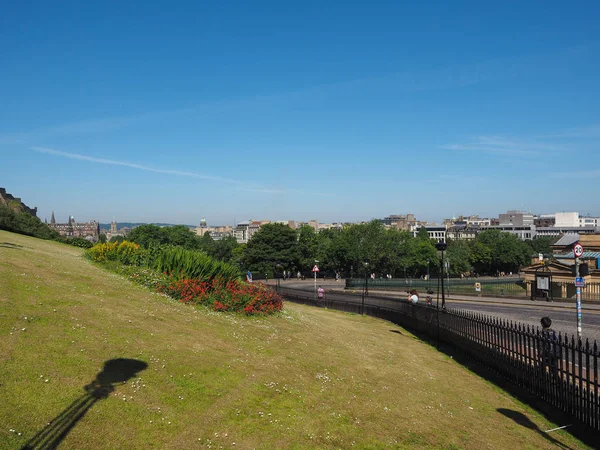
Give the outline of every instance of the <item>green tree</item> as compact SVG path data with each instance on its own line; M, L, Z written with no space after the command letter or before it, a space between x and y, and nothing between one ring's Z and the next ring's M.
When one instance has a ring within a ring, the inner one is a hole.
M534 239L525 242L530 246L532 256L541 253L545 255L551 255L552 251L551 244L557 239L549 236L544 236L542 237L537 237Z
M174 226L165 227L160 230L166 235L167 240L167 244L182 247L188 249L201 249L200 241L201 239L194 232L184 225L176 225ZM210 241L212 244L212 240L209 235Z
M100 233L98 241L100 243L106 243L107 241L107 237L105 233Z
M114 243L120 243L124 241L125 239L123 236L119 235L114 235L116 236L112 236L109 242Z
M162 228L152 224L143 224L132 229L128 236L128 240L137 243L143 247L147 248L153 245L161 245L168 244L169 240L167 235Z
M450 264L450 274L453 276L460 276L460 274L470 272L472 271L471 260L471 248L466 240L462 240L448 241L448 246L446 254Z
M276 223L263 225L252 237L247 244L244 253L244 262L246 267L252 271L257 271L262 274L268 273L271 278L277 269L278 263L283 267L292 267L297 257L296 246L297 235L295 230L286 225Z
M213 242L209 254L215 258L221 261L230 263L234 263L234 252L239 246L235 237L229 236Z
M321 261L322 255L317 255L318 241L317 235L313 228L307 225L303 225L298 231L298 239L296 247L297 253L297 258L294 267L288 267L290 268L283 267L283 269L291 269L298 268L301 272L306 273L313 267L315 259ZM323 265L326 263L323 260Z

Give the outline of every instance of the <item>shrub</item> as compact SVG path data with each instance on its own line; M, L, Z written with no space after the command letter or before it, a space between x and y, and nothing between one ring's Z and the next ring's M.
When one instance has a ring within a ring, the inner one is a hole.
M262 315L271 314L281 310L283 304L282 299L276 292L268 289L263 284L251 284L237 280L226 281L219 277L209 282L192 279L170 279L168 283L158 286L157 290L184 303L199 304L207 306L219 311L243 312L247 315Z
M91 248L94 244L88 240L80 237L73 238L61 237L57 239L59 242L77 247L87 249Z

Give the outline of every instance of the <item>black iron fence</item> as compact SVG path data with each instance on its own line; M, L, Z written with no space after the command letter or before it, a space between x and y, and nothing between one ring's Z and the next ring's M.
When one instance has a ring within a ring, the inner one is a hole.
M353 295L346 293L326 293L324 300L319 300L310 292L280 287L279 292L287 300L300 303L350 312L361 313L387 320L457 347L475 360L516 384L596 430L600 432L599 375L598 366L600 355L597 342L582 341L566 335L557 334L554 339L536 327L459 309L439 309L421 304L413 305L406 301L386 297Z

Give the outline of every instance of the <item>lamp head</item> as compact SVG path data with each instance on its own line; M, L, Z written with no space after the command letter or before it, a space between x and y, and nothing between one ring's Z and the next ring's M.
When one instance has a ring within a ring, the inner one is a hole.
M439 242L435 244L436 249L439 251L444 251L446 250L448 245L447 243L440 240Z

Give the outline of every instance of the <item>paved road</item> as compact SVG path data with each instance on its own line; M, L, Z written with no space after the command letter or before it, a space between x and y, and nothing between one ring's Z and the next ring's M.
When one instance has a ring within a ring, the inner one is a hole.
M534 302L527 299L516 299L485 297L452 296L447 302L448 307L474 311L499 318L536 326L540 326L540 318L547 315L553 320L553 328L558 332L576 336L576 311L574 303L564 303L558 302L550 303L538 301ZM596 304L591 305L584 303L582 317L582 335L584 339L596 340L600 345L600 305ZM302 281L290 280L281 283L281 287L310 291L314 290L314 280L308 280ZM381 301L382 305L393 299L403 301L406 294L402 292L392 292L380 291L376 292L370 291L372 301L375 296L390 299ZM322 280L317 283L332 294L341 294L344 290L344 282L324 282ZM357 290L354 295L359 297L361 291ZM345 294L352 295L352 292L345 291Z

